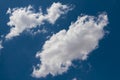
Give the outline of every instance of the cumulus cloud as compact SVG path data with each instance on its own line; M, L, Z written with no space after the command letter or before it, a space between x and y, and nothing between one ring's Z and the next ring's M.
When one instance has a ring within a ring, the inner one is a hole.
M62 30L55 34L48 40L45 43L42 48L42 51L37 52L36 57L39 58L41 63L34 67L33 71L32 76L37 78L41 77L45 77L49 74L53 75L54 76L62 74L67 71L72 64L72 61L77 59L78 60L84 60L88 58L89 53L96 49L97 46L98 48L99 40L101 40L102 39L105 33L104 32L104 28L107 24L108 22L107 15L103 13L104 14L101 14L97 17L85 15L80 17L78 17L77 21L73 23L70 25L68 30Z
M70 10L72 9L70 8L66 5L61 5L61 3L56 3L58 4L54 3L53 3L51 7L47 9L47 13L49 14L45 15L46 20L53 24L54 24L56 20L60 17L60 15L64 14Z
M44 25L44 21L48 21L49 23L54 24L57 19L63 14L64 14L70 10L68 6L66 5L60 4L62 3L56 2L58 3L54 3L50 6L52 7L47 8L47 14L43 14L41 10L39 12L35 12L34 8L30 5L27 7L15 8L11 9L9 8L7 12L9 15L10 13L10 18L9 16L10 21L6 24L11 27L10 31L6 36L5 38L8 39L10 39L16 36L17 36L21 35L19 34L28 29L35 28L38 26L42 25L43 23Z
M44 17L41 12L37 13L34 13L32 6L27 6L29 7L21 8L15 8L11 10L10 8L8 12L9 14L10 12L10 16L11 15L9 19L11 20L6 24L9 26L11 26L10 33L9 32L6 36L7 39L13 38L11 37L19 36L21 32L22 33L24 30L36 27L38 25L44 24L43 23Z

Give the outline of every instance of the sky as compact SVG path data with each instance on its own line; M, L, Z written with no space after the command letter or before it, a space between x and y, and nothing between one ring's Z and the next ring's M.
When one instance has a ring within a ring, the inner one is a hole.
M104 0L11 0L13 1L7 0L1 0L0 3L0 80L119 80L120 78L120 50L120 46L119 48L120 42L119 29L120 23L119 25L120 5L120 0L108 0L110 1Z

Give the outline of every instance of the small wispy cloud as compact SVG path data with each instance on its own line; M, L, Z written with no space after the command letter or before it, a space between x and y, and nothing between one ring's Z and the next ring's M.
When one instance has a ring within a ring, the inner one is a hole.
M72 80L77 80L77 78L73 78Z
M2 44L2 40L0 40L0 51L3 47Z

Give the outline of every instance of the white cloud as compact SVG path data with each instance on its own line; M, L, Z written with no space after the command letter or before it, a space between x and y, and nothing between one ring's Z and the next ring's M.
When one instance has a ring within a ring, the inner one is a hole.
M72 64L72 61L77 59L82 60L88 59L87 58L88 56L90 52L91 52L98 47L99 41L99 40L103 38L104 34L104 28L107 24L108 23L107 16L106 14L101 14L97 17L91 16L86 15L81 17L78 17L77 21L74 23L72 23L67 31L66 30L62 30L59 32L55 34L48 40L47 40L43 46L42 51L37 52L36 57L39 58L40 58L41 63L37 65L37 70L35 67L32 74L32 76L37 78L41 77L45 77L49 74L53 75L54 76L61 74L67 71ZM39 70L38 68L39 66Z
M6 24L11 27L10 31L11 32L6 35L6 39L10 39L16 36L17 36L21 35L19 34L28 29L35 28L38 26L42 25L42 23L43 25L45 20L53 24L54 24L57 19L63 14L65 14L68 10L69 12L69 7L66 5L64 5L58 2L59 3L53 3L50 8L47 9L47 14L43 14L41 10L40 11L36 13L34 9L31 5L27 7L15 8L11 9L9 8L7 12L9 15L10 13L10 18L9 16L10 21Z
M72 8L70 8L66 5L61 5L61 3L53 3L53 5L49 8L47 9L47 13L49 14L45 15L46 21L47 19L50 23L54 24L54 23L60 16L60 15L64 14L70 10Z
M0 42L0 50L3 48L2 43L2 39Z
M72 80L77 80L77 78L73 78Z
M13 38L11 37L19 36L21 32L22 33L24 30L36 27L38 25L44 24L43 23L44 17L41 12L39 13L34 13L32 9L33 9L32 6L27 6L29 7L21 8L15 8L11 10L10 11L10 8L8 12L12 12L9 14L11 15L9 19L11 20L7 23L10 27L11 25L10 34L9 32L6 36L7 39Z

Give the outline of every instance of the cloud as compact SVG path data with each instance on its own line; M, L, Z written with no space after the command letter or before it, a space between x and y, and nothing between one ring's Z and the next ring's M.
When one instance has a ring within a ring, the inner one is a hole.
M72 9L70 8L66 5L61 5L61 3L53 3L51 7L47 9L47 13L49 14L45 15L46 20L53 24L55 23L55 22L60 16L61 15L66 13L70 10Z
M19 36L21 32L22 33L24 30L34 28L38 25L44 24L43 23L44 17L41 12L37 13L34 13L33 8L32 6L27 6L29 7L21 8L15 8L11 10L10 8L8 11L10 15L11 15L9 19L11 20L6 24L9 26L11 26L10 33L9 32L6 36L7 39L10 39L16 36Z
M3 48L2 43L2 39L0 42L0 50Z
M47 8L47 14L43 14L41 10L39 12L35 12L34 8L30 5L27 7L15 8L11 9L9 8L7 12L7 14L10 14L10 18L9 16L10 21L6 24L11 27L10 31L6 36L5 38L8 39L10 39L16 36L17 36L21 35L19 34L28 29L35 28L38 26L42 25L43 23L44 25L44 21L48 21L49 23L54 24L57 19L63 14L64 14L70 10L68 6L66 5L60 4L62 3L56 2L58 3L54 3L50 6L52 7Z
M46 41L42 48L42 51L37 52L36 57L39 58L41 63L34 67L33 71L32 76L37 78L41 77L45 77L49 74L52 74L50 75L54 76L62 74L67 71L72 64L72 61L77 59L78 60L86 60L90 52L91 52L96 49L97 46L98 48L99 40L101 40L102 39L105 33L104 32L104 28L107 24L108 22L107 15L103 13L104 14L101 14L97 17L85 15L80 17L78 17L77 21L73 23L70 25L68 30L62 30L52 36L50 39Z
M39 29L36 31L32 30L28 30L28 31L30 34L34 35L38 34L43 33L43 34L48 32L44 27L43 29Z
M77 80L77 78L73 78L72 80Z

